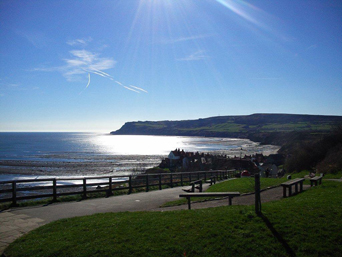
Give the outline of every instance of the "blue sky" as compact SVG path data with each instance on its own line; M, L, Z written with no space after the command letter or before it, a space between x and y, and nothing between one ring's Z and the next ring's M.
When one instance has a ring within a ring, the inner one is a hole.
M119 0L107 1L43 0L31 1L1 0L0 8L0 131L101 131L108 132L118 129L127 121L195 119L222 115L246 115L254 113L287 113L333 115L342 115L342 0L283 0L279 1L267 0L252 1L230 0Z

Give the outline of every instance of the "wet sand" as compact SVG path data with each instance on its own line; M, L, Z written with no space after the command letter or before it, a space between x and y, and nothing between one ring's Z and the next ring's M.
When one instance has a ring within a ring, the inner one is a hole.
M0 174L32 175L66 176L79 175L128 175L135 171L141 171L147 168L155 166L159 164L162 158L161 156L129 156L131 157L124 156L120 157L116 156L115 158L103 160L69 161L40 161L18 160L0 160Z

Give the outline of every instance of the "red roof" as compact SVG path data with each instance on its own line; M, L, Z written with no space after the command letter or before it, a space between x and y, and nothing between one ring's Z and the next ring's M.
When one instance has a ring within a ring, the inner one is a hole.
M248 170L245 170L241 172L241 176L251 176L251 175Z

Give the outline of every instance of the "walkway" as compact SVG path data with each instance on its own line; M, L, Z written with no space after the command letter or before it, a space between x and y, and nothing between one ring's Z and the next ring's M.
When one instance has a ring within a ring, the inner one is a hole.
M42 206L15 208L0 212L0 254L2 254L3 250L12 242L19 237L30 231L43 225L63 218L69 218L79 216L91 215L97 213L113 212L156 211L187 210L187 204L179 206L163 208L158 208L162 205L167 202L179 199L179 194L184 193L183 187L178 187L157 191L151 191L151 192L117 196L106 198L91 199L77 202L56 203ZM282 199L282 187L278 187L261 192L261 198L262 202L278 200ZM192 209L196 209L214 207L227 205L227 199L210 201L198 203L192 203ZM254 194L251 194L233 198L233 205L250 205L254 204ZM210 184L204 184L202 189L206 190Z

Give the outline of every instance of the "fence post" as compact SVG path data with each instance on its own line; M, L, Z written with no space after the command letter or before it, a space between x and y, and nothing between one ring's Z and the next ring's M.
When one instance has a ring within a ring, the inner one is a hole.
M192 180L191 175L191 171L189 174L189 182L190 184Z
M12 202L14 206L17 205L17 201L16 197L17 193L16 187L16 183L14 180L12 183Z
M173 187L173 175L171 172L170 177L170 185L172 189Z
M183 173L181 173L181 186L183 186Z
M83 199L86 199L87 198L86 183L86 178L83 178Z
M162 176L163 175L159 174L159 190L162 190Z
M150 191L149 190L149 176L148 175L144 175L146 176L146 192Z
M128 194L131 194L132 192L132 176L129 176L129 189Z
M113 195L112 190L112 177L109 177L109 185L107 195L107 197Z
M261 206L260 189L260 176L258 173L254 175L255 179L255 210L256 214L260 214L261 212Z
M54 178L53 181L53 202L56 202L57 200L57 185L56 178Z

